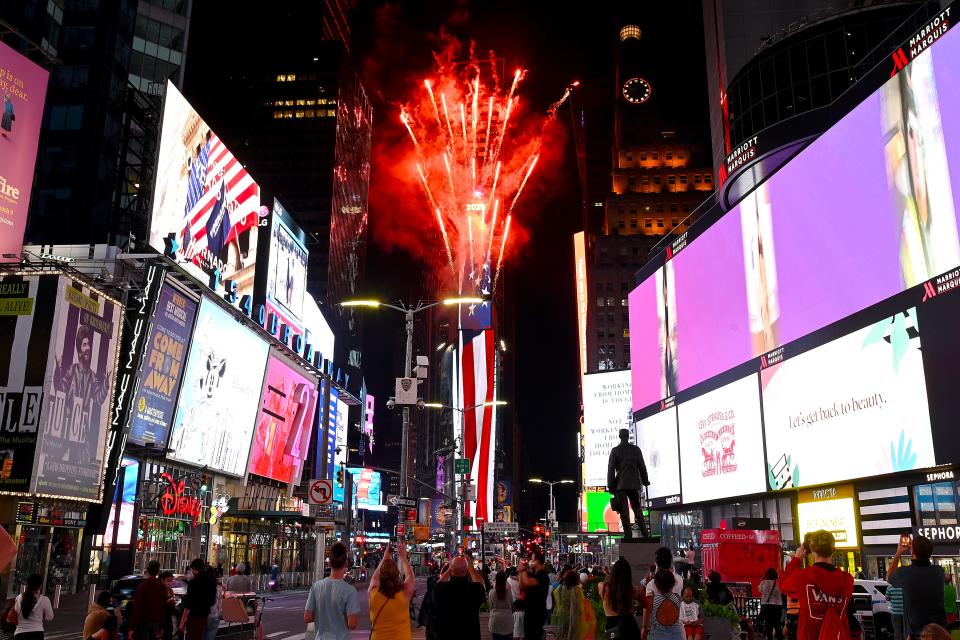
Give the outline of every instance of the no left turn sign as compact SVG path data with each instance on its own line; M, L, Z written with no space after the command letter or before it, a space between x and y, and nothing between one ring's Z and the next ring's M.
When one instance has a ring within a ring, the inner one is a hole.
M332 481L327 479L315 479L310 482L308 500L310 504L325 505L331 503L333 498L333 490Z

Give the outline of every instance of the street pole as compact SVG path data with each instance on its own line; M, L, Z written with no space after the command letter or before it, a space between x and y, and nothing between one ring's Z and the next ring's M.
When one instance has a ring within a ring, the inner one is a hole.
M403 408L402 421L401 464L401 490L403 496L409 496L411 492L411 485L409 481L409 462L408 458L409 448L410 408L406 404ZM406 319L406 346L404 372L403 377L410 377L412 368L413 329L414 325L414 308L408 308L405 313Z

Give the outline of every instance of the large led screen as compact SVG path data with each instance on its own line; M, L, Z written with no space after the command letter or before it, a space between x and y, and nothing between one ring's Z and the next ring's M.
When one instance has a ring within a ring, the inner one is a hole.
M245 476L252 434L257 418L260 397L268 351L268 344L209 298L202 298L175 417L170 433L169 458L236 476Z
M638 421L636 425L636 441L643 455L650 483L647 492L648 499L662 503L665 498L679 497L681 492L680 463L676 407L671 407Z
M946 272L960 265L957 204L960 199L960 86L960 37L949 32L700 235L694 235L629 295L634 410L638 410Z
M683 503L691 503L761 492L765 491L764 472L764 455L762 434L759 383L755 373L746 377L679 404L677 410L679 428L680 460Z
M298 484L311 437L318 396L318 381L306 375L280 357L273 355L269 360L263 387L259 416L251 448L249 472L285 483Z
M267 267L266 288L266 301L269 311L276 313L281 320L297 332L301 332L304 322L304 300L306 296L308 253L306 246L306 236L280 202L275 198L272 209L269 260Z
M381 494L382 482L380 472L365 468L347 468L353 479L354 504L356 508L379 511L386 511L386 505L382 505Z
M333 332L316 302L309 294L304 297L304 318L303 323L305 330L305 342L312 345L315 352L321 354L321 364L323 359L333 361L334 357L335 336Z
M44 389L43 427L39 437L34 470L34 492L97 501L101 499L106 435L118 362L118 344L123 317L122 306L82 283L61 276L59 283L56 316L47 363L47 378Z
M611 494L603 491L588 491L581 494L581 531L587 533L622 533L623 529L619 514L612 509L610 505ZM636 524L637 520L636 514L631 507L631 522Z
M776 489L814 485L932 466L936 465L921 350L923 327L919 325L915 308L911 308L847 335L763 369L761 375L769 486ZM856 453L844 456L843 464L823 464L823 442L829 442L830 450Z
M174 247L176 260L205 284L217 269L223 281L234 280L241 291L252 291L256 259L260 208L260 189L248 172L173 85L167 82L149 240L151 246L162 253Z
M170 425L173 421L175 405L179 392L190 339L197 308L197 303L167 283L161 290L154 320L145 349L145 356L139 378L136 397L131 412L129 440L140 445L155 444L160 447L166 446Z
M630 428L630 370L590 374L583 376L583 412L584 470L583 487L606 487L609 454L611 449L619 444L619 430Z
M122 476L122 482L117 484L115 491L115 496L111 506L104 535L104 544L113 544L115 531L116 533L116 545L130 545L134 526L134 511L138 490L140 462L135 459L123 457L120 464L120 472Z
M18 53L4 43L0 43L0 93L3 103L0 115L0 262L19 261L30 201L48 77L47 71Z

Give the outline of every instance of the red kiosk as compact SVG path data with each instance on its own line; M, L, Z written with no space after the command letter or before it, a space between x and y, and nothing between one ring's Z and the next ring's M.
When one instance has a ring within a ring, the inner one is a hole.
M705 577L712 571L717 571L725 582L750 583L754 597L759 595L758 586L768 568L775 568L779 573L783 566L780 531L769 530L710 529L701 531L702 557Z

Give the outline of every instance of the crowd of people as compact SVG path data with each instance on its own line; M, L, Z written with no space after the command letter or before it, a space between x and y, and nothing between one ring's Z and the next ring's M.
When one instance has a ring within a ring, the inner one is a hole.
M602 629L605 638L630 640L714 640L739 637L775 640L859 640L863 633L854 592L854 576L834 564L835 538L823 529L809 534L781 571L771 566L756 585L760 607L750 616L737 611L733 592L715 570L702 582L699 571L675 572L675 559L667 547L658 548L645 575L638 575L623 557L608 567L552 567L538 548L515 566L477 564L468 550L455 557L428 578L417 616L413 605L416 580L403 542L383 554L366 590L371 640L411 640L411 617L424 628L427 640L480 639L482 610L486 609L488 629L494 640L540 640L547 636L561 640L594 640ZM151 561L130 599L120 604L108 590L98 594L83 624L82 640L171 640L177 635L184 640L214 640L220 627L225 594L253 592L253 585L242 563L233 568L228 579L198 558L191 563L185 591L179 599L172 590L173 573L160 571L159 562ZM956 608L956 592L945 569L931 562L933 544L919 535L899 546L886 571L893 640L950 640L950 630L960 631ZM329 551L330 576L313 584L306 600L303 622L314 625L317 640L348 640L359 624L361 609L357 587L345 579L350 561L347 546L337 542ZM54 619L51 602L43 593L41 576L29 576L23 593L10 601L0 620L0 640L44 640L44 624ZM690 558L679 568L690 569L694 559Z

